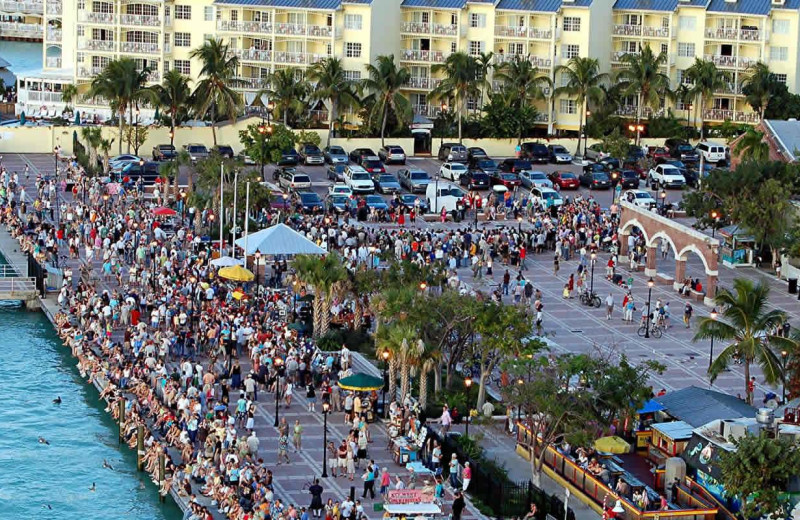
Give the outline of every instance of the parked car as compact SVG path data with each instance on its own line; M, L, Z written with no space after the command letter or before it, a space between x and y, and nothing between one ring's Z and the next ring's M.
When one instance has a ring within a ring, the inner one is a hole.
M391 194L401 192L401 187L394 175L386 173L373 175L373 181L378 192L384 194Z
M144 186L149 186L155 184L161 177L161 171L164 166L164 163L149 161L145 161L142 165L139 160L135 162L131 161L123 164L121 170L115 174L116 178L123 181L130 186L134 185L142 177Z
M310 191L302 191L298 193L298 197L303 208L304 212L315 212L324 210L324 204L322 200L317 193Z
M697 144L695 151L704 158L705 161L714 164L724 163L726 160L726 151L724 146L713 142L704 141Z
M195 143L191 144L184 145L184 149L188 152L191 162L195 163L199 160L207 158L209 154L208 150L205 145Z
M632 189L623 193L623 199L632 204L645 209L651 209L657 206L657 201L652 196L649 191L637 189Z
M345 169L344 174L345 184L351 188L354 194L359 193L374 193L375 187L369 173L365 169L360 166L354 165L348 165Z
M480 171L489 175L499 170L497 163L493 160L488 158L484 158L476 157L470 161L469 166L470 170Z
M501 185L512 191L515 186L520 186L521 182L520 177L515 173L505 172L499 171L490 177L490 181L493 186L497 185Z
M325 210L340 213L348 212L351 205L351 199L349 196L340 194L329 194L325 199Z
M489 159L488 155L483 148L479 147L468 147L467 150L468 159L471 164L475 160Z
M291 203L289 195L284 192L280 186L271 182L265 181L259 183L269 191L270 199L270 207L279 210L285 210L291 208Z
M517 173L524 170L531 170L531 162L525 159L506 158L500 165L499 170L504 172Z
M612 184L615 186L619 184L622 189L631 188L639 188L640 180L639 174L634 170L628 169L612 170Z
M686 181L679 169L674 166L666 164L659 164L650 169L648 176L649 178L648 183L652 186L662 188L682 188L686 183Z
M428 207L425 201L420 197L416 195L412 194L401 194L399 198L400 205L410 209L416 209L418 213L428 213Z
M554 185L557 185L561 189L579 189L580 184L578 176L571 172L567 171L553 171L548 177Z
M368 157L378 157L373 150L369 148L356 148L350 152L349 156L350 160L356 164L361 165L363 158Z
M240 153L238 157L240 161L241 161L246 165L255 165L256 163L254 159L246 154L244 151L240 152Z
M640 146L633 145L629 145L628 153L627 155L626 162L631 161L637 161L645 157L645 154L643 150Z
M344 171L347 165L340 163L336 163L329 166L327 170L327 178L335 182L344 182Z
M580 181L581 185L586 186L591 190L594 189L607 189L611 187L611 179L606 171L599 171L587 170L580 177Z
M555 207L560 207L563 203L563 199L559 193L552 188L540 187L534 187L531 191L531 198L541 206L546 208Z
M281 168L279 174L278 183L282 188L292 190L307 189L311 189L311 180L307 175L299 172L293 168Z
M602 143L595 143L585 149L584 154L584 158L596 161L599 161L609 156L609 153L604 150Z
M468 158L468 153L466 147L457 143L443 143L438 152L437 156L440 161L453 162L467 162Z
M544 144L537 142L526 142L521 144L521 156L530 160L536 163L547 163L550 159L550 153L548 149Z
M325 160L328 164L347 164L349 161L348 155L342 147L338 146L327 146L323 151L323 153Z
M662 162L670 158L670 154L665 148L661 147L657 147L651 146L648 151L648 154L650 158L657 162Z
M687 185L697 187L698 183L698 175L696 171L690 170L684 162L680 160L668 160L663 163L669 165L676 167L685 180Z
M212 152L219 154L220 156L232 159L235 157L235 153L232 147L228 145L217 145L212 148Z
M153 147L152 157L154 161L163 161L170 160L177 157L177 152L174 146L170 144L163 144Z
M281 157L277 164L279 166L297 166L300 162L301 159L299 153L293 148L284 150L281 154Z
M442 178L451 180L456 181L460 179L460 176L468 171L466 165L456 162L445 162L440 168L439 172L439 176Z
M384 198L379 195L367 195L365 198L366 206L371 209L381 210L388 211L389 207Z
M461 186L466 186L468 190L475 190L488 189L490 186L490 180L489 175L481 171L471 170L461 175L459 180Z
M329 187L328 192L329 195L344 195L349 197L353 197L353 193L351 188L345 184L341 183L337 183Z
M405 165L406 161L406 155L403 149L397 145L387 145L380 148L378 152L378 158L386 164L397 163Z
M137 162L141 159L139 156L131 154L123 154L119 155L109 158L109 166L113 166L118 163Z
M683 161L685 163L693 163L699 161L699 155L691 145L686 141L682 139L671 138L665 141L665 147L672 158Z
M524 170L518 173L522 186L527 188L538 187L545 187L552 188L553 184L547 177L547 175L543 172L537 171Z
M397 174L400 185L412 193L425 193L428 185L431 181L430 176L424 170L416 169L402 169Z
M323 153L317 145L310 143L305 143L300 146L299 153L302 160L305 165L321 165L325 163L325 159Z
M387 173L384 164L376 157L363 157L362 160L361 165L367 172L371 173Z
M557 164L562 163L572 163L572 156L564 146L560 145L548 145L549 161Z

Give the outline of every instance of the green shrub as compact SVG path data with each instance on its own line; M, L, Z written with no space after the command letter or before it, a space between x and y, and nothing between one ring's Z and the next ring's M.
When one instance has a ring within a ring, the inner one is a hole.
M324 351L339 351L344 343L350 350L355 351L370 357L374 357L375 351L374 340L371 335L362 331L355 331L347 329L331 329L317 341L318 347Z

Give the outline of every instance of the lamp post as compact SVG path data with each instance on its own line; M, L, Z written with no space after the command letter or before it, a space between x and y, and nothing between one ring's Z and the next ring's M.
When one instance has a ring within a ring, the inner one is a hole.
M446 115L448 107L446 103L442 102L440 107L441 109L440 113L442 125L440 145L440 149L443 145L443 140L445 131Z
M140 169L140 175L139 175L142 182L143 184L144 180L144 166L145 162L143 158L140 158L138 162ZM158 203L158 201L155 202Z
M590 256L591 267L590 276L590 295L594 295L593 288L593 283L594 271L597 254L593 251Z
M517 218L518 224L518 233L521 237L521 225L523 221L523 218L520 214Z
M481 196L476 192L474 192L473 201L472 206L473 204L474 214L474 226L477 231L478 228L478 204L481 199Z
M106 211L107 213L108 207L109 193L108 195L107 193L102 196L104 203L104 211Z
M426 282L422 281L424 282L420 282L419 286L420 290L424 292L427 288L428 287Z
M256 289L256 293L258 293L259 285L259 268L261 256L260 249L257 249L257 250L254 255L255 263L255 267Z
M468 404L467 407L465 421L465 438L469 439L469 429L470 411L470 407ZM467 377L464 381L467 393L467 402L469 402L469 393L472 383L472 377Z
M714 341L714 336L712 331L710 342L710 346L709 365L708 370L710 372L713 361ZM718 313L716 308L713 308L710 314L711 320L716 321L718 317Z
M388 414L388 409L386 401L386 389L388 382L388 368L390 353L388 349L384 349L381 355L384 362L383 372L383 376L384 382L382 394L383 412L383 417L386 418Z
M783 381L782 382L782 403L785 404L786 402L786 385L787 381L786 370L786 365L788 354L788 350L782 350L781 353L782 377Z
M587 131L586 126L588 123L588 119L590 115L591 117L591 113L588 109L586 112L586 118L583 130L584 145L583 152L585 156L585 154L588 142L588 135Z
M58 179L58 164L59 146L55 146L54 149L54 175L57 183Z
M712 220L712 238L714 238L717 225L721 216L720 212L715 209L710 211L710 216Z
M330 238L329 229L328 229L331 223L331 218L326 216L324 219L325 229L325 233L326 251L330 252L331 251L330 246Z
M650 338L650 326L651 304L651 297L652 289L654 285L654 281L652 277L647 281L648 288L647 313L645 327L646 325L645 338Z
M215 215L212 213L208 215L209 226L208 224L209 232L209 236L211 233L211 228L213 227L213 223L215 219Z
M326 478L328 477L327 468L327 458L326 454L327 446L327 418L330 408L330 404L326 402L322 406L323 415L324 421L323 438L323 442L322 459L323 466L321 477Z
M280 391L281 367L282 361L280 357L276 357L274 362L276 369L276 377L275 400L275 416L274 427L279 427L279 405Z
M665 205L665 200L667 196L666 190L662 188L662 189L659 195L661 204L661 208L663 212Z

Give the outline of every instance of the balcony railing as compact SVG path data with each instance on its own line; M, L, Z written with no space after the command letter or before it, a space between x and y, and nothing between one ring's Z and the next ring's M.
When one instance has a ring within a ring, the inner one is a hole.
M413 108L414 114L430 117L435 117L441 112L441 108L439 106L423 105L414 105Z
M104 67L78 67L78 76L84 78L92 78L102 73Z
M326 110L308 110L308 116L309 120L314 122L321 123L328 122L329 112Z
M441 63L444 62L446 58L446 54L442 51L418 50L406 49L402 51L401 61L415 61Z
M27 90L27 98L28 102L56 103L62 102L62 92L57 92L39 91Z
M550 68L552 65L552 59L532 55L514 54L502 54L494 54L495 64L500 64L514 61L518 59L529 61L533 66L540 68Z
M431 34L431 23L415 22L402 22L401 27L401 32L407 33L418 34Z
M115 24L115 15L111 13L93 12L80 10L78 13L78 21L87 23L96 24L107 24L111 25Z
M116 42L109 40L79 40L78 45L78 49L81 50L99 51L106 52L114 52L116 49Z
M275 33L280 35L301 36L328 38L333 37L333 28L326 26L300 24L278 23L274 25Z
M706 61L712 61L717 67L734 68L746 68L757 63L758 59L754 58L717 55L705 55L704 57Z
M307 36L314 38L331 38L333 35L333 28L328 26L312 25L306 25Z
M498 36L508 38L527 38L528 34L528 27L508 26L495 26L495 35Z
M706 38L709 38L721 40L737 40L739 37L739 30L736 28L706 28Z
M28 24L16 22L0 22L0 35L25 38L36 38L41 39L43 36L44 26L40 24Z
M48 15L60 16L62 13L62 3L59 1L48 1L46 5L46 10Z
M613 25L613 35L632 36L640 36L642 33L642 25L618 24Z
M160 54L160 49L158 43L132 42L122 42L121 47L121 52L130 52L140 54Z
M738 95L742 94L742 89L740 85L731 83L727 83L721 88L715 90L715 92L723 94L731 94Z
M123 14L119 17L121 25L144 26L157 27L161 27L161 19L159 16L130 14Z
M147 74L147 81L153 83L157 83L161 81L161 76L159 71L155 70L153 70Z
M637 55L640 53L638 52L616 51L611 53L611 61L614 62L622 62L622 57L629 54L632 55Z
M620 105L616 111L615 114L622 117L636 117L638 113L637 105ZM664 115L666 109L662 108L655 110L650 107L643 107L641 113L641 118L656 117L660 117Z
M217 23L217 28L219 31L232 32L256 33L263 34L272 34L274 30L273 24L268 22L244 21L218 20Z
M242 60L252 61L267 62L272 62L272 52L267 50L247 49L232 49L233 54Z
M552 29L544 29L533 27L529 29L529 37L535 39L546 39L548 40L552 38Z
M455 24L433 24L433 34L440 36L458 36L458 26Z
M62 29L49 26L47 30L47 38L49 41L60 42L62 39L63 33Z
M62 58L60 57L47 57L45 62L47 68L61 68L62 66Z
M409 88L417 89L432 90L438 86L441 82L441 79L432 78L428 77L416 77L412 76L406 85Z
M549 121L549 113L545 112L540 112L535 116L534 121L537 123L548 123Z
M711 121L724 121L728 120L736 122L747 123L757 123L759 120L758 113L754 112L750 112L736 111L724 109L708 109L703 112L703 119Z
M234 77L240 84L235 86L238 88L249 89L255 90L269 87L269 80L264 78L244 77Z
M30 2L32 1L21 2L10 0L2 0L0 3L0 10L6 13L35 14L42 14L44 11L44 2Z
M645 37L670 38L670 30L668 27L648 26L644 26L642 29L642 35Z
M325 54L303 53L275 51L274 54L274 59L275 63L300 64L309 64L322 61L331 57L330 55Z
M740 32L740 41L761 41L763 38L760 30L742 29Z

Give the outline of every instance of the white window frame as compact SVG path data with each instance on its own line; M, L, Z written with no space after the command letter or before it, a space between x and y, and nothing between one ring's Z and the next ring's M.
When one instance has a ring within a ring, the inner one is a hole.
M784 35L789 34L790 30L790 20L786 19L773 19L772 24L772 34L779 34Z
M191 33L187 32L174 32L174 47L191 47Z
M361 80L362 76L362 75L361 71L357 70L345 70L344 73L345 78L350 81L357 82Z
M346 42L345 45L345 56L348 58L360 58L362 54L362 44L355 42Z
M559 113L566 114L570 114L572 115L577 114L577 105L574 99L560 99L559 102Z
M697 18L694 16L690 16L682 15L678 17L678 28L684 30L692 30L696 29L697 23Z
M782 46L769 46L769 57L770 61L778 61L782 62L784 61L788 61L788 47Z
M181 60L175 59L173 65L174 63L174 69L183 74L189 76L191 75L191 60Z
M192 5L174 5L175 13L175 20L191 20L192 14Z
M344 25L345 29L352 30L362 30L363 26L363 18L361 14L345 14L344 19Z
M781 83L786 84L788 80L788 75L783 73L776 73L775 75L774 73L775 80Z
M214 6L204 6L204 21L209 22L213 22L215 19L214 10Z
M680 57L692 57L692 58L696 56L695 51L695 44L692 42L679 42L677 45L677 55Z
M481 53L485 51L485 42L477 40L470 40L468 43L468 54L471 56L477 56L481 54Z
M566 44L562 46L562 56L566 59L570 59L574 57L580 57L580 45L576 44Z
M563 30L566 32L579 32L581 29L581 18L576 16L565 16L563 19Z
M471 13L469 21L469 27L474 28L482 28L486 27L486 13Z

